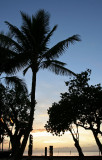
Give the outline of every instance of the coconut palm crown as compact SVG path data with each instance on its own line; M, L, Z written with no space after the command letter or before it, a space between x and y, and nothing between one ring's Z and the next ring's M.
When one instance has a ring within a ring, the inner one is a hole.
M75 73L65 67L66 64L62 62L57 60L64 52L69 46L70 42L72 44L76 41L80 41L80 39L79 35L74 35L58 43L51 48L48 47L49 41L54 32L57 28L57 24L50 30L49 24L49 20L50 18L49 13L44 10L39 10L36 14L31 16L31 17L26 14L22 12L21 13L22 20L22 24L20 29L13 25L8 22L4 22L7 24L12 35L12 38L2 34L0 34L0 40L4 41L8 46L8 44L12 47L4 47L0 46L0 55L6 55L6 66L4 62L2 65L1 70L7 74L13 74L19 71L23 68L23 74L25 75L29 68L30 69L32 70L32 79L31 100L31 106L29 124L23 139L21 147L20 153L23 154L27 141L29 134L32 128L33 118L34 120L35 101L35 97L36 79L36 75L40 68L41 69L48 69L56 74L61 75L67 75L71 74L75 75Z

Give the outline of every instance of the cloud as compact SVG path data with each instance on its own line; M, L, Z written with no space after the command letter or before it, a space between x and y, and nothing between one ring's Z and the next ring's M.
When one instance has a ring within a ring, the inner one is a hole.
M35 137L39 137L39 139L43 137L47 137L51 136L52 138L52 134L45 131L46 130L38 129L40 130L36 130L36 132L32 132L34 138Z
M38 116L43 117L48 117L48 114L41 114Z
M47 131L44 129L33 129L32 133L43 132Z
M67 143L65 141L57 140L47 140L49 141L44 141L44 143L52 144L53 143Z

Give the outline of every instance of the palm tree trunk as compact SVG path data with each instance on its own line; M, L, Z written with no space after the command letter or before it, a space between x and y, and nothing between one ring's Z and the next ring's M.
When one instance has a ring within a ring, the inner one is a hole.
M76 144L74 144L79 154L79 158L80 156L81 158L85 156L84 155L81 148L79 144L79 142L75 137L71 130L72 129L69 130L72 136L75 143Z
M35 105L35 97L36 83L36 72L33 72L32 77L32 84L31 99L31 108L30 112L29 123L24 135L24 137L20 148L18 152L17 150L17 154L14 155L14 159L12 160L21 160L22 157L26 146L27 142L30 132L32 129L33 121L34 117Z
M98 134L93 130L92 130L94 137L96 141L98 147L101 153L102 156L102 145L98 137Z

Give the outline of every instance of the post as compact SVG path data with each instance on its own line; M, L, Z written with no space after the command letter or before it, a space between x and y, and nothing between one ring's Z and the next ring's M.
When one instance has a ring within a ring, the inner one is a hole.
M51 156L52 158L53 154L53 146L50 146L49 149L49 156Z
M47 157L47 147L45 147L45 157Z

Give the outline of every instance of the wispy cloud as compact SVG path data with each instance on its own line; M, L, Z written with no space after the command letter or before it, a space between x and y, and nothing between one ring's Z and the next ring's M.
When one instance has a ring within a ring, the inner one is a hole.
M36 132L32 132L33 136L33 137L37 137L42 138L43 137L47 137L51 136L52 138L52 134L45 131L46 130L38 129L40 130L36 130Z
M43 117L48 117L48 114L41 114L38 116Z
M49 144L56 143L67 143L65 141L57 140L47 140L49 141L45 141L43 142Z
M47 131L44 129L33 129L32 133L43 132Z

